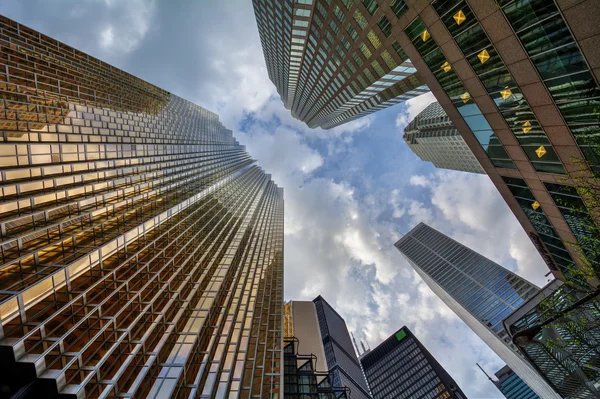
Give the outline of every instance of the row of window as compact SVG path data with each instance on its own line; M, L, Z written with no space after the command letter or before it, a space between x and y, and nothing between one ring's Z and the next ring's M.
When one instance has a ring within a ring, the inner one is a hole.
M493 164L497 167L515 169L515 166L485 118L464 87L460 79L450 64L446 61L445 57L427 30L421 19L417 18L404 30L408 36L451 100L454 105L462 115Z

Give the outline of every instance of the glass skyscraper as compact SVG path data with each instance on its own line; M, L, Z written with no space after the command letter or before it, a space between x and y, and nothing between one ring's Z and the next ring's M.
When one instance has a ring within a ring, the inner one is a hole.
M507 399L539 399L539 396L535 394L527 384L507 366L505 366L495 373L496 378L499 378L494 383Z
M501 358L542 398L560 398L542 377L520 353L505 330L502 321L528 299L538 292L539 288L499 265L423 223L420 223L395 243L396 248L401 252L428 286Z
M361 357L361 362L374 399L427 399L431 398L442 399L467 399L465 395L452 378L407 327L403 327L390 337L375 348Z
M570 186L572 176L590 176L600 165L600 128L598 108L600 104L600 47L596 45L600 40L600 3L596 0L565 1L561 0L443 0L407 1L410 17L398 21L402 32L395 37L418 70L418 75L431 90L462 137L526 231L555 277L566 280L586 264L579 257L581 247L587 257L595 256L585 246L590 241L584 230L572 225L570 212L556 193L569 193L565 197L574 203L596 206ZM591 218L584 205L578 213L585 218Z
M220 122L217 115L60 42L6 18L0 17L0 297L0 387L2 394L17 394L21 397L52 397L57 394L79 397L119 397L282 398L283 307L283 193L256 164Z
M331 128L376 111L401 102L429 91L415 74L416 70L397 41L397 22L409 11L404 0L379 1L373 0L354 1L350 0L253 0L255 14L268 72L286 108L290 109L293 116L311 127Z
M315 304L311 301L289 301L284 306L284 398L295 399L349 399L351 393L348 388L336 386L333 373L329 372L319 325Z
M368 387L358 359L352 343L351 338L344 320L320 295L313 300L316 306L318 321L326 357L327 365L333 377L332 381L335 386L344 386L350 388L352 399L370 399Z
M437 101L428 106L411 121L404 130L404 140L415 154L424 161L432 162L438 168L484 174L485 172L474 155L450 120L446 113Z

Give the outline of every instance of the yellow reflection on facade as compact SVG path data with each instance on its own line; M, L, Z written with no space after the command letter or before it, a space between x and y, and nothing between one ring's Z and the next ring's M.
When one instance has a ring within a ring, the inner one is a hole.
M488 59L489 61L490 56L487 50L485 49L481 51L477 56L482 64L484 64Z
M457 24L458 25L462 24L466 19L466 17L462 10L459 10L453 17Z

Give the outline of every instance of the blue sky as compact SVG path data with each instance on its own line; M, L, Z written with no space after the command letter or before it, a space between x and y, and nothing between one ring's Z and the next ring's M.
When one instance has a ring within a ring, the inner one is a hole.
M321 294L343 315L358 339L366 340L372 348L403 325L407 325L448 370L470 398L499 398L503 397L475 366L477 361L490 373L504 365L425 285L393 246L401 234L423 221L539 285L546 283L546 267L487 176L439 170L417 158L402 140L402 130L415 115L434 99L426 95L328 131L308 129L304 124L292 118L283 106L267 76L250 0L193 1L123 0L6 0L0 6L0 13L69 44L219 114L223 123L232 130L238 139L285 190L285 299L311 299Z

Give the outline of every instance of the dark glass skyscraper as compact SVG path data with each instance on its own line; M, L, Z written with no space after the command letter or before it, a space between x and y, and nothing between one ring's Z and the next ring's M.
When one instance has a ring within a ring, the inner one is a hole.
M0 365L0 394L18 393L18 397L49 398L57 394L73 397L123 397L282 398L283 308L283 191L260 169L213 113L64 44L6 18L0 17Z
M428 87L422 84L416 74L416 70L396 40L397 22L408 10L404 0L379 1L373 0L354 1L350 0L253 0L255 14L269 76L276 88L286 108L290 109L293 116L311 127L331 128L373 112L404 101L429 91Z
M395 245L429 287L501 358L542 398L559 398L555 391L523 356L512 342L502 323L504 319L527 300L538 292L539 288L499 265L427 225L420 223L398 241Z
M313 300L316 306L318 320L326 356L328 368L333 377L333 382L335 386L344 386L351 389L351 399L370 399L369 391L348 331L345 320L320 296Z
M539 396L535 394L527 384L506 365L495 373L495 375L498 380L493 382L507 399L539 399Z
M349 389L345 387L337 387L333 385L331 372L317 372L317 366L319 359L313 354L304 354L297 352L302 345L302 341L294 337L285 337L284 339L284 394L283 398L288 399L351 399Z
M403 327L377 347L368 352L360 359L374 399L426 399L430 398L445 399L467 399L465 395L453 379L412 333L407 327Z

